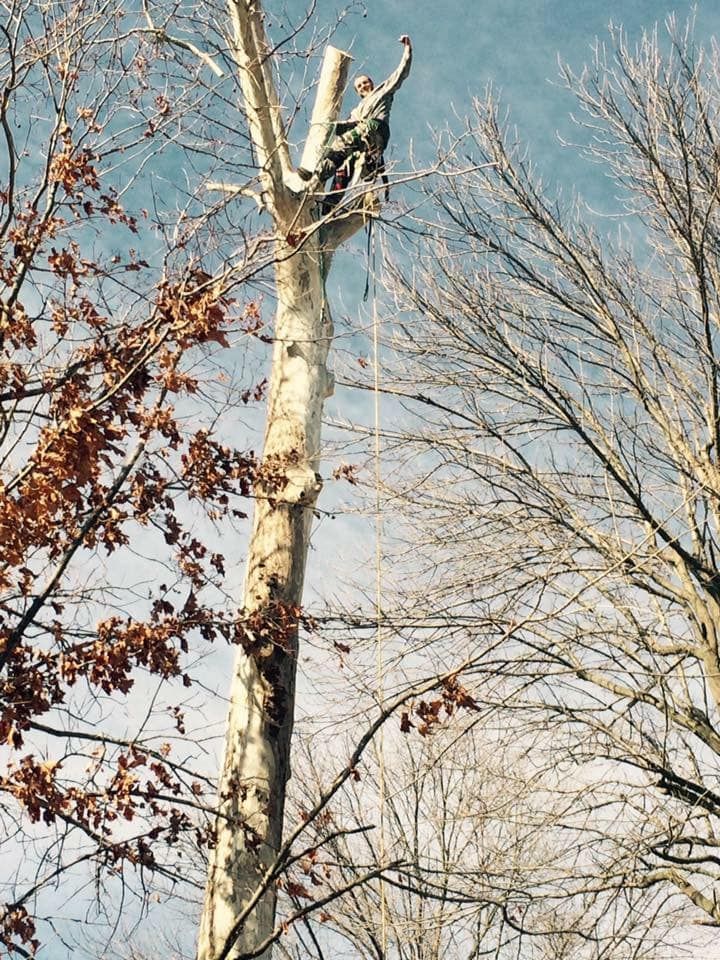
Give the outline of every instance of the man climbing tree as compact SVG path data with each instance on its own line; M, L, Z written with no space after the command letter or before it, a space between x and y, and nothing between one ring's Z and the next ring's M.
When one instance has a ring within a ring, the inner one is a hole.
M297 172L300 179L306 182L308 191L315 190L328 179L337 176L344 167L351 174L342 178L340 189L349 182L355 162L361 154L365 154L374 176L380 171L385 182L383 155L390 138L389 118L395 94L409 74L412 61L412 45L408 35L399 37L404 49L400 63L394 72L376 88L370 76L361 75L356 78L354 87L361 101L351 113L350 118L335 125L335 135L314 172L300 167Z

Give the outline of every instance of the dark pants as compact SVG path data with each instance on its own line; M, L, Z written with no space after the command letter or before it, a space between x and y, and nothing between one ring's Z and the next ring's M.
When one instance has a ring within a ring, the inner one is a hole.
M362 153L366 153L372 157L381 157L389 139L389 129L386 122L375 120L364 120L358 122L344 132L335 136L329 145L316 172L319 179L323 182L332 176L349 158Z

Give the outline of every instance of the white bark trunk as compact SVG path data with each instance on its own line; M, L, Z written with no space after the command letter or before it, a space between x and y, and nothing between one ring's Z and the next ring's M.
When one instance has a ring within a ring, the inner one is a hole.
M331 229L320 238L317 232L297 251L279 241L276 275L278 306L263 460L287 479L281 490L258 484L252 537L249 549L244 602L245 616L259 628L238 653L232 686L223 768L221 773L217 842L211 858L198 946L198 960L232 960L251 955L271 936L274 926L276 891L275 882L262 883L275 863L281 846L286 782L290 775L289 754L293 720L298 638L297 629L279 621L300 607L313 510L321 486L318 473L323 402L332 392L332 378L326 367L333 330L325 299L324 280L331 253L326 257L320 245L337 246L336 232ZM280 233L309 231L313 224L312 204L296 202L289 221L280 215L278 203L273 206ZM323 97L325 118L316 110L318 124L335 120L342 98L342 89L329 94L326 82ZM350 57L335 50L329 59L334 84L344 84ZM271 151L264 154L271 168ZM350 235L347 223L341 235ZM258 83L248 84L255 94ZM277 191L283 186L273 177Z
M278 265L276 278L279 300L265 445L265 461L277 458L287 476L287 486L278 493L259 487L248 561L244 606L247 615L260 614L260 621L280 618L285 604L292 609L300 605L313 508L321 485L317 477L323 400L332 390L332 380L325 367L333 328L324 308L319 255L303 252ZM293 720L297 633L293 628L278 644L271 627L266 638L257 637L257 648L238 652L229 713L225 757L221 779L217 845L213 852L200 937L199 960L218 960L244 908L254 899L258 884L280 850L286 780L290 777L289 751ZM228 957L235 958L252 951L273 932L276 888L272 883L252 908Z

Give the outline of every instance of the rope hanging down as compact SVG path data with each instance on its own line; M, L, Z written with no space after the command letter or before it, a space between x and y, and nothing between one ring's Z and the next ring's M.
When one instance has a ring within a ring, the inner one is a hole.
M376 645L376 699L381 709L384 701L384 659L382 617L382 524L380 418L380 374L379 321L377 307L377 294L375 264L375 245L371 218L368 222L367 273L364 301L369 294L371 273L373 294L372 303L373 356L374 382L374 449L375 471L375 581ZM384 757L384 726L381 726L378 735L378 799L379 821L379 863L383 868L387 858L385 828L386 783ZM383 956L387 955L388 924L386 887L382 873L379 878L380 894L380 909L381 947Z

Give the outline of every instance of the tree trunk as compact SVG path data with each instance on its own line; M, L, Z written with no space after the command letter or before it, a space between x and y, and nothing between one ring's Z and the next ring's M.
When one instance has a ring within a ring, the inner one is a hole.
M271 168L273 154L265 143L276 224L281 235L305 239L299 249L279 240L275 278L278 304L264 452L265 475L258 486L244 597L246 636L239 650L233 679L223 767L220 780L216 846L212 852L198 947L198 960L237 960L245 955L269 957L272 948L259 952L274 930L276 886L270 875L281 847L286 782L290 775L290 754L298 644L298 619L313 511L321 486L318 470L323 402L332 392L333 380L326 367L333 330L325 299L324 281L332 250L363 223L361 216L352 216L318 231L311 202L291 202ZM334 50L325 59L323 70L331 73L330 82L322 83L312 121L316 132L338 117L350 56ZM316 136L306 153L310 161L317 162L325 136ZM242 69L253 72L252 57L244 57ZM237 29L252 35L243 22ZM259 86L257 79L251 87L254 96Z
M206 904L200 936L199 960L216 960L244 909L252 900L265 872L274 862L281 844L285 785L290 775L289 756L293 721L297 644L296 612L301 600L307 551L314 506L321 486L317 475L323 401L332 390L332 379L325 368L333 326L324 308L320 254L301 252L278 264L276 277L279 299L264 457L266 463L287 481L282 490L274 492L269 481L259 486L249 553L244 605L249 624L262 625L263 634L248 632L245 648L238 651L227 729L226 751L220 788L218 836L209 877ZM275 886L270 884L245 921L230 958L251 951L271 933L274 924Z

